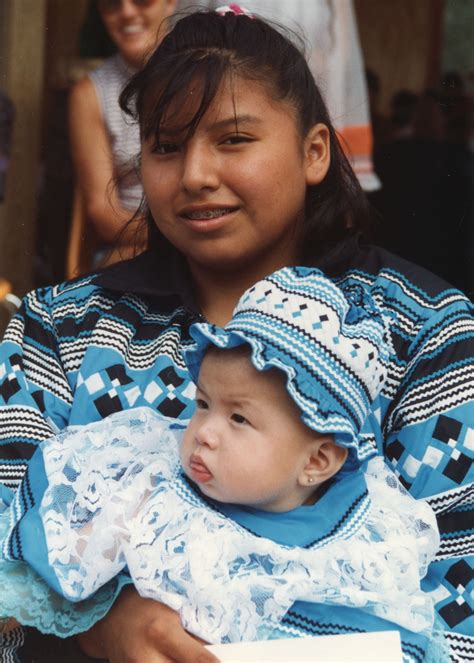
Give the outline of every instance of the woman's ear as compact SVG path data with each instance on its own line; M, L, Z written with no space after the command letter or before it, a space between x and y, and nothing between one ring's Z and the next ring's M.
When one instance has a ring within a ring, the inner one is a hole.
M307 185L312 185L319 184L325 177L329 169L331 156L330 151L330 137L328 127L324 124L318 123L310 129L305 139L304 144L306 163L306 181Z
M304 468L299 477L299 483L303 486L311 486L315 487L329 479L337 473L342 467L348 455L348 449L335 444L331 435L317 438L311 446L310 455Z

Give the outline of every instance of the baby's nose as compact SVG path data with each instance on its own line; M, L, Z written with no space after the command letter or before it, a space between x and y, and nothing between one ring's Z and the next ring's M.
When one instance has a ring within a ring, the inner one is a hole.
M203 445L207 446L211 448L216 448L218 444L218 434L215 426L207 422L198 429L196 437L197 443L202 446Z

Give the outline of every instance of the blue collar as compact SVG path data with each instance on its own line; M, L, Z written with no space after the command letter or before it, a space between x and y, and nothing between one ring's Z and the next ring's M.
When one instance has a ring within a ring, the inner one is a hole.
M216 509L256 535L270 539L280 544L310 548L320 547L336 539L344 539L352 536L357 528L364 523L370 504L364 471L360 469L328 483L315 503L309 506L302 506L286 512L270 512L239 505L226 504L208 500Z

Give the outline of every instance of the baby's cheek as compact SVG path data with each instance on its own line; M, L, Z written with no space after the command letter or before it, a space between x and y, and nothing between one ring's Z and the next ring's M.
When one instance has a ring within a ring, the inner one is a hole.
M187 457L189 456L190 452L192 436L191 423L184 433L181 442L179 451L181 463L184 464Z

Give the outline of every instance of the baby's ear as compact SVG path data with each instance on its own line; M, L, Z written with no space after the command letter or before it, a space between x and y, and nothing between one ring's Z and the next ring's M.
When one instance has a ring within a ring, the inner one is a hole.
M310 456L299 478L300 485L305 486L316 486L331 478L341 469L348 455L348 449L335 444L332 436L320 436L311 443Z
M325 124L319 123L313 126L309 131L305 139L304 144L306 163L306 185L313 185L319 184L325 177L329 169L331 156L330 151L330 137L328 128Z

